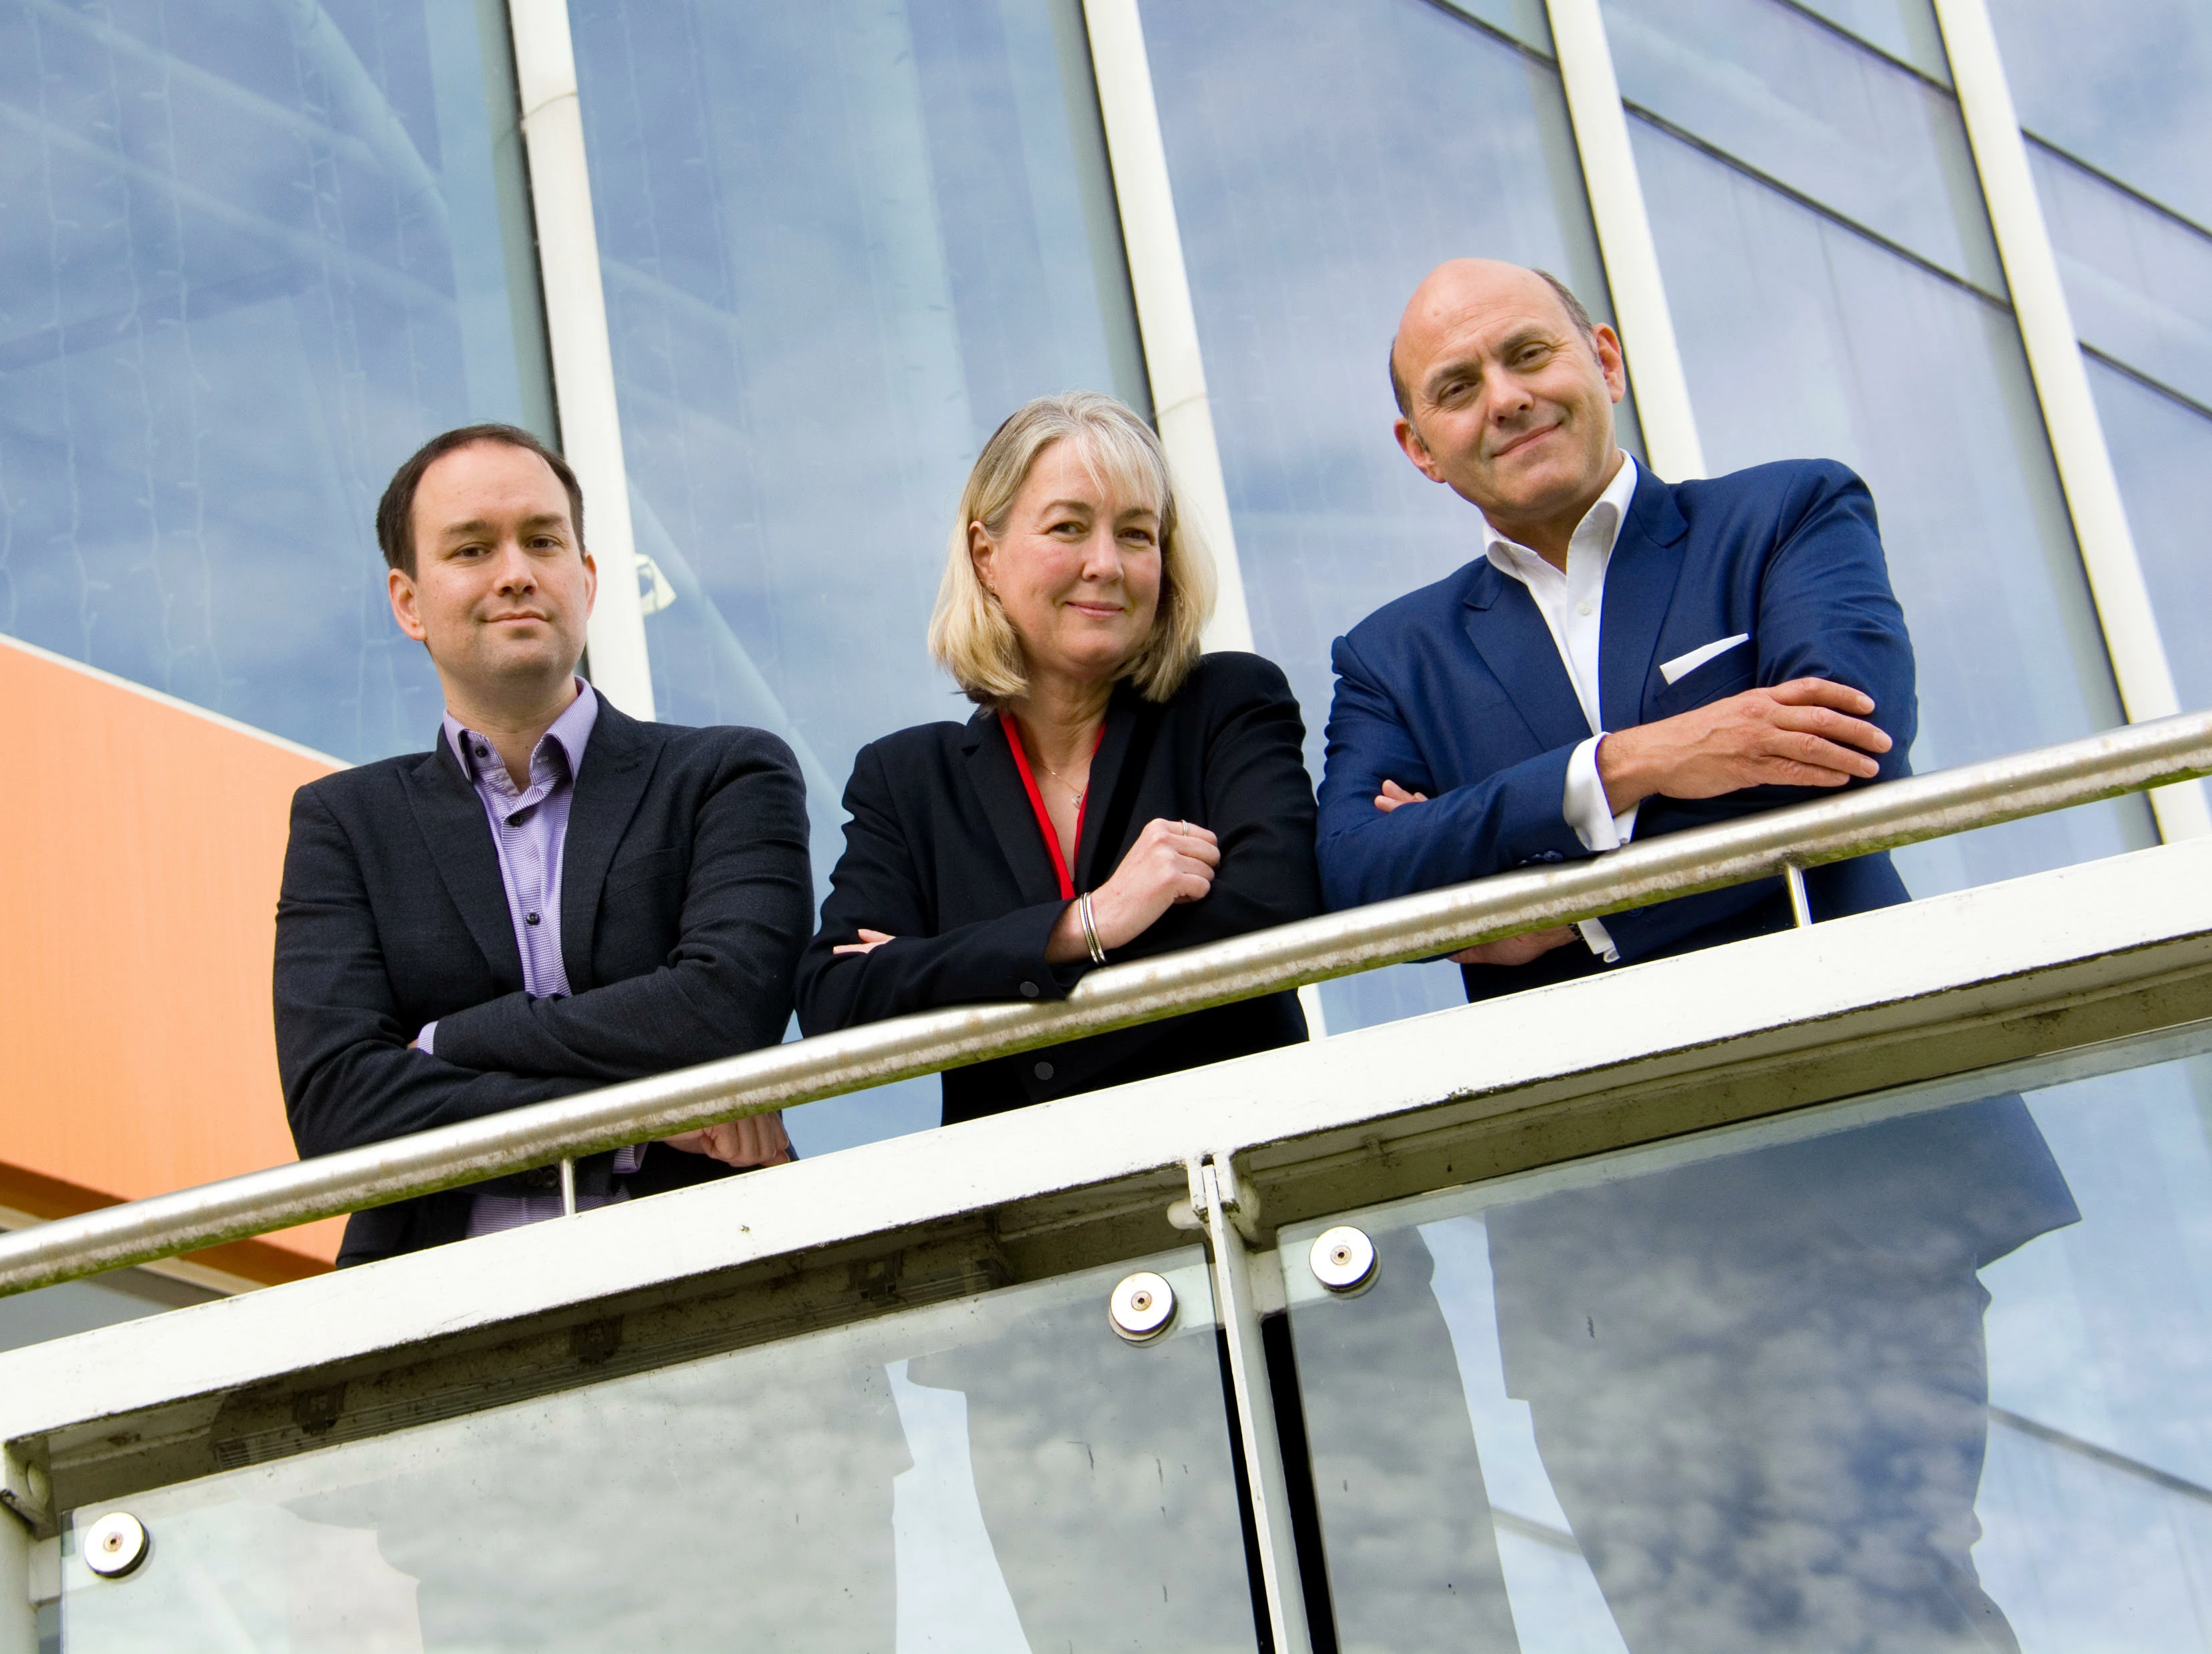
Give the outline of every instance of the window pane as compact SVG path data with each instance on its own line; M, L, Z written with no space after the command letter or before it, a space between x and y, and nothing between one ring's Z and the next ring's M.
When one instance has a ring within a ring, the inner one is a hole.
M147 0L92 9L21 0L0 7L0 630L351 760L425 747L441 710L428 659L390 620L373 530L374 506L393 467L437 429L489 418L550 427L502 5L346 0L312 8L259 0L185 15Z
M2130 0L2125 5L2088 5L2079 0L1989 0L2018 117L2029 131L2212 230L2212 11L2199 0Z
M1806 1113L1285 1229L1281 1259L1337 1630L1346 1647L1827 1654L1839 1649L2161 1651L2200 1645L2212 1632L2212 1433L2201 1400L2212 1377L2212 1037L2203 1026L2133 1045ZM1308 1260L1319 1231L1347 1221L1369 1233L1381 1265L1358 1296L1327 1293Z
M816 877L823 888L842 848L842 794L858 748L894 730L972 711L928 659L924 639L961 488L983 440L1024 399L1073 388L1104 389L1150 412L1078 0L840 0L800 6L730 6L691 0L575 0L570 9L638 549L650 560L647 629L659 716L680 724L748 724L775 730L798 752L808 788ZM795 1125L805 1153L936 1124L938 1086L932 1079L813 1107Z
M146 1562L125 1579L102 1581L74 1554L62 1565L62 1645L70 1654L256 1650L960 1650L991 1654L1073 1647L1229 1654L1255 1649L1255 1627L1205 1259L1194 1246L1140 1263L1023 1286L700 1359L622 1346L616 1362L661 1359L673 1364L362 1439L362 1416L341 1415L318 1446L286 1415L217 1445L228 1471L131 1497L152 1542ZM1115 1334L1104 1310L1117 1281L1134 1267L1164 1271L1176 1296L1176 1320L1156 1342L1132 1346ZM744 1335L700 1318L686 1343ZM396 1406L357 1401L371 1432ZM77 1512L78 1531L106 1507Z
M1464 503L1421 478L1395 446L1386 356L1401 309L1424 273L1447 257L1479 253L1553 270L1603 319L1611 314L1557 73L1547 62L1417 0L1296 0L1261 11L1218 0L1146 0L1144 23L1256 647L1284 666L1300 697L1308 728L1308 766L1317 779L1331 692L1330 642L1385 602L1441 578L1481 552L1480 520ZM1324 985L1330 1027L1346 1028L1462 1000L1454 968L1422 966ZM1624 441L1638 447L1632 412L1623 419Z
M2212 476L2212 416L2093 360L2086 365L2118 478L2137 553L2166 639L2169 661L2184 709L2212 709L2212 649L2206 646L2206 630L2212 623L2212 524L2205 512L2205 481Z
M1882 51L1948 85L1950 67L1929 0L1796 0L1803 9L1819 15Z
M807 769L818 856L835 859L839 797L858 747L898 727L968 711L927 659L924 639L958 494L983 439L1024 398L1079 385L1119 391L1144 403L1133 324L1076 8L963 0L780 8L580 0L574 10L592 180L640 549L659 564L673 595L647 619L658 706L671 722L758 724L791 738Z
M1716 474L1770 460L1815 455L1841 460L1868 481L1878 508L1893 579L1915 642L1921 719L1912 761L1923 772L2094 733L2123 721L2016 330L2002 307L1921 269L1651 126L1634 123L1635 148L1709 466ZM2154 843L2147 805L2130 797L1896 851L1909 888L1923 896Z
M2203 403L2212 404L2212 237L2145 203L2032 139L2027 148L2076 330L2084 342Z
M1605 0L1607 27L1624 98L1800 193L1996 295L2006 292L1958 110L1949 95L1774 0Z

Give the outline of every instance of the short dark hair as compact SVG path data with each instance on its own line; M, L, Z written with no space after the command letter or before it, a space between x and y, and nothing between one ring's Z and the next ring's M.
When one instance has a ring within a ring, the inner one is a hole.
M1595 324L1585 306L1565 284L1550 272L1539 269L1534 271L1555 294L1578 333L1595 349ZM1389 352L1389 367L1393 392L1401 416L1412 419L1412 402L1410 391L1396 367L1395 354L1395 335Z
M421 480L430 465L448 453L480 442L494 442L530 451L542 459L553 472L567 493L573 529L580 548L583 546L583 501L580 486L570 465L535 435L521 427L504 423L480 423L446 431L426 443L398 467L380 500L375 520L378 542L387 566L413 579L417 566L411 512Z

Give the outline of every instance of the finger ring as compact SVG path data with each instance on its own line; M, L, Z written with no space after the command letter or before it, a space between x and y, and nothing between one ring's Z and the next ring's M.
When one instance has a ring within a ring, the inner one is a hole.
M1187 819L1178 822L1178 831L1182 835L1188 836L1189 833L1189 827Z

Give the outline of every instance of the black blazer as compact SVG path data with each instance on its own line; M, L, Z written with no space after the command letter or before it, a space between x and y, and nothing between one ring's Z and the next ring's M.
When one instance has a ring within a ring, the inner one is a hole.
M289 1121L302 1158L372 1142L744 1051L781 1039L812 904L803 785L792 752L773 735L745 728L690 729L635 722L603 700L575 784L563 851L560 927L571 998L528 997L495 851L483 806L442 733L433 751L366 765L315 781L295 793L277 919L274 987L277 1050ZM473 1191L464 1188L354 1215L338 1259L342 1266L461 1237ZM653 1144L629 1187L641 1195L727 1174L720 1161ZM611 1156L579 1163L583 1187L605 1181ZM435 1057L410 1048L423 1025L436 1021Z
M809 1035L951 1003L1064 997L1090 964L1048 964L1046 942L1064 907L1048 852L996 714L982 711L963 725L945 722L905 730L863 748L845 795L847 845L798 977L801 1029ZM1174 906L1112 960L1150 956L1311 916L1321 912L1312 792L1301 756L1304 733L1297 703L1279 668L1256 655L1206 655L1171 702L1148 704L1125 683L1115 691L1091 766L1089 799L1073 875L1079 890L1103 885L1150 820L1186 819L1218 833L1223 857L1212 892L1200 902ZM1294 994L1281 993L945 1072L942 1080L946 1124L1299 1041L1307 1030ZM865 926L898 938L862 956L833 954Z

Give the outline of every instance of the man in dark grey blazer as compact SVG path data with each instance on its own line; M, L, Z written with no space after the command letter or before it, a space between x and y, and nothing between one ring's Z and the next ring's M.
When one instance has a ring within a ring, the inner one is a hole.
M747 728L684 729L629 718L577 676L598 574L583 540L581 492L569 467L525 431L477 425L436 437L398 470L378 508L394 617L431 654L448 707L433 750L332 774L296 794L276 924L275 1025L289 1122L303 1157L378 1141L774 1044L787 1027L795 960L811 926L804 790L792 752L773 735ZM338 1258L341 1267L558 1215L562 1208L554 1167L355 1214ZM769 1115L587 1158L577 1165L578 1205L601 1205L789 1159L781 1118Z

